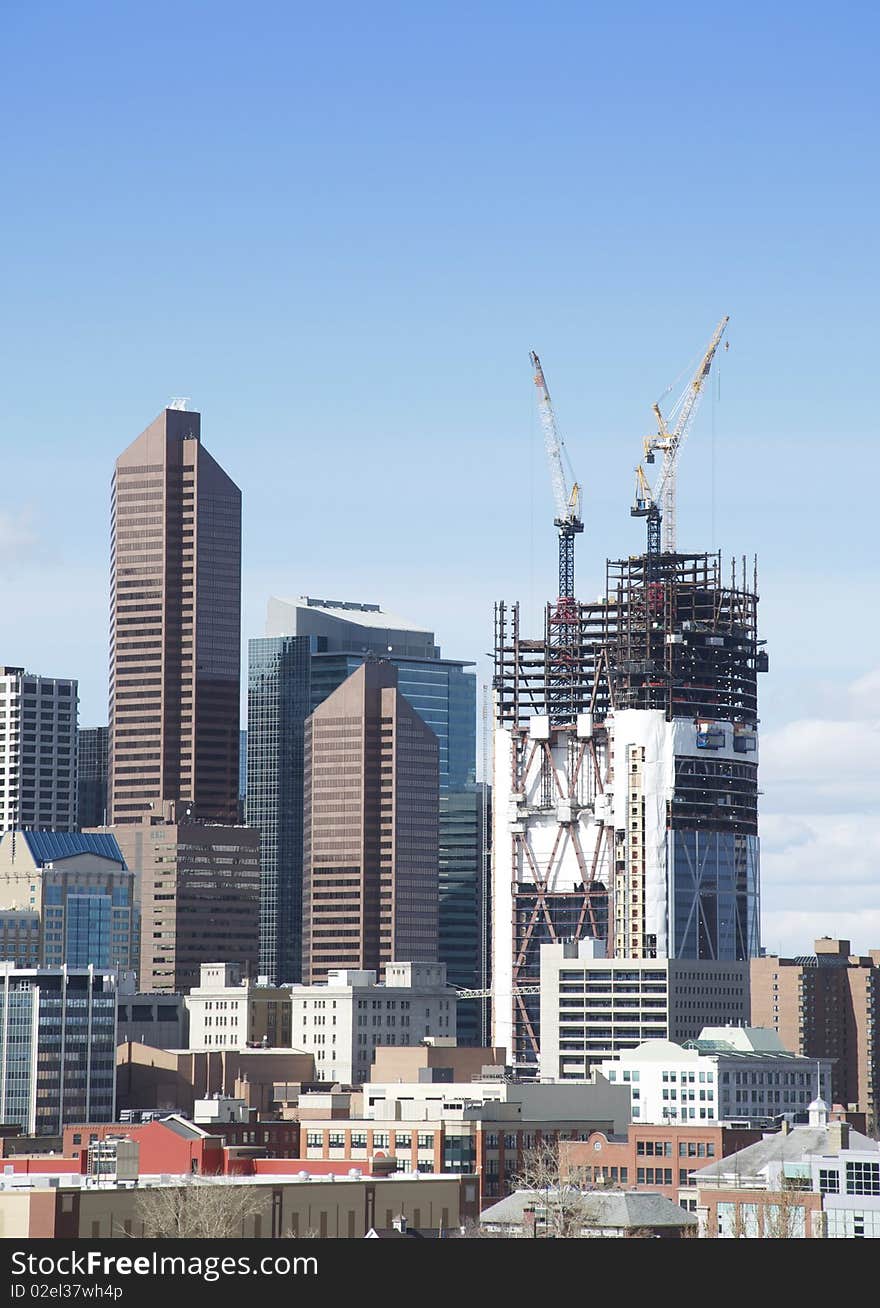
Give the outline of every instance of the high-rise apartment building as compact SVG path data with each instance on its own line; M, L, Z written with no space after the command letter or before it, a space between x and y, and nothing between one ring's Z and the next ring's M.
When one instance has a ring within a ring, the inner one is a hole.
M749 962L696 960L605 958L602 943L592 939L544 944L541 949L540 1000L541 1022L540 1074L543 1080L585 1079L602 1060L621 1056L648 1039L680 1043L697 1038L704 1027L747 1025L749 1021Z
M165 801L187 800L197 820L238 822L241 492L200 442L200 414L174 408L164 411L116 460L112 497L110 709L110 822L136 824Z
M485 793L475 787L476 731L476 680L470 663L443 658L433 633L372 604L301 597L295 600L269 599L266 638L300 640L310 648L310 704L313 711L368 658L378 658L397 667L399 692L437 736L439 751L439 906L440 960L446 963L451 984L465 989L486 985L486 958L480 942L486 937L487 875L482 832L485 818ZM467 1000L459 1009L459 1042L481 1044L481 1020L484 1004ZM247 820L260 825L255 814Z
M0 831L15 829L73 831L76 825L77 709L77 681L39 676L16 667L0 666Z
M302 931L304 723L310 712L310 649L308 639L294 636L250 640L249 644L248 701L248 771L245 808L247 824L259 830L261 838L261 889L260 972L280 984L299 981L302 973L301 944Z
M438 746L436 736L399 692L397 669L387 662L365 662L312 713L305 725L303 976L307 984L325 980L331 968L378 971L394 961L432 962L438 959Z
M107 822L108 798L109 731L107 727L79 729L77 736L77 827L81 829L103 825Z
M255 975L258 969L260 868L259 832L246 827L198 822L189 815L188 806L165 803L161 814L145 816L140 823L125 823L113 830L128 865L139 872L141 921L140 989L145 992L186 993L199 982L201 964L217 957L238 965L244 975Z
M114 968L126 972L138 968L139 918L134 891L134 877L112 835L75 832L12 831L0 835L0 909L5 910L5 942L11 951L15 944L19 949L4 956L22 966L82 968L91 965L100 969ZM18 918L25 930L15 930L15 913L38 915L38 952L35 960L24 918Z
M776 1029L785 1047L802 1056L831 1059L832 1100L847 1107L854 1104L876 1125L880 1120L880 948L865 955L853 955L849 940L823 938L815 941L815 954L788 958L765 956L751 960L751 1024Z
M60 1135L66 1122L100 1123L115 1119L117 993L115 973L92 968L19 969L9 962L0 962L0 1115L3 1121L20 1125L24 1134Z

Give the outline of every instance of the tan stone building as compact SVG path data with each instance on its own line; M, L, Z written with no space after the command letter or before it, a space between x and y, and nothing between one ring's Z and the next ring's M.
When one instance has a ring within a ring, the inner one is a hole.
M241 1099L250 1107L268 1113L275 1102L274 1086L281 1083L289 1088L315 1082L315 1063L312 1055L295 1049L205 1050L164 1050L133 1042L117 1045L117 1109L153 1109L167 1112L178 1111L191 1116L196 1099L206 1099L218 1093Z
M233 1234L244 1239L282 1239L307 1235L322 1238L362 1238L372 1229L390 1230L396 1218L404 1217L409 1228L430 1234L446 1233L474 1220L478 1215L476 1178L449 1175L381 1178L343 1175L302 1177L280 1173L250 1178L216 1178L183 1188L183 1202L197 1202L201 1187L247 1187L253 1198ZM0 1181L0 1234L7 1239L137 1239L144 1234L144 1210L149 1207L151 1189L182 1189L181 1177L162 1184L158 1178L141 1178L137 1189L110 1183L85 1188L80 1177L34 1176ZM161 1251L169 1257L174 1255L174 1243L168 1242Z
M398 691L396 667L383 661L364 663L307 718L305 740L303 935L303 981L307 984L326 980L330 969L380 970L392 961L433 962L437 960L439 900L439 748L436 736Z
M880 948L865 955L852 955L850 941L826 938L815 941L815 955L790 958L771 956L751 960L751 1025L777 1029L784 1046L796 1055L832 1058L832 1095L834 1103L856 1106L875 1124L880 1116Z

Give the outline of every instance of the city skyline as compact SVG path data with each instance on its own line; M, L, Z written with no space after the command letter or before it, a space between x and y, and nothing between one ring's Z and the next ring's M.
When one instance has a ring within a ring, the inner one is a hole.
M19 126L8 152L10 260L2 347L15 385L0 424L7 472L0 506L7 663L80 683L82 727L104 723L108 473L121 441L175 395L191 394L211 433L211 447L245 494L244 637L259 635L267 595L309 593L370 598L439 631L451 655L477 659L484 683L492 601L517 594L538 631L540 605L556 584L551 507L527 354L539 350L582 490L586 531L577 546L581 596L600 593L605 560L640 547L641 529L628 518L633 469L655 400L699 350L721 313L730 313L730 347L683 458L679 497L682 546L758 553L763 626L774 656L763 704L762 813L765 944L788 953L826 931L868 947L880 928L880 813L873 779L880 767L880 632L870 528L853 488L875 445L865 381L872 371L877 172L869 167L877 96L871 58L880 19L872 12L830 29L816 7L712 12L686 3L660 21L651 7L596 15L563 3L542 16L539 57L532 8L487 4L469 18L467 49L455 25L425 12L400 23L344 5L345 23L331 42L320 17L269 3L263 23L245 28L223 4L209 34L197 16L158 5L152 36L103 6L44 25L24 12L10 22L4 104ZM156 102L150 75L171 26L192 73L181 102ZM658 52L674 52L689 72L655 92ZM416 564L405 547L408 528L394 509L417 516L422 547ZM159 176L167 193L187 196L164 210L149 188ZM834 907L816 902L835 867ZM848 638L818 639L819 626Z

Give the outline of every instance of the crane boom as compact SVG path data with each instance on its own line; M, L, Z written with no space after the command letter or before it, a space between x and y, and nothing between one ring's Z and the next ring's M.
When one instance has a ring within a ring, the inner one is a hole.
M557 517L563 518L567 515L569 507L569 495L562 460L562 443L559 437L549 392L539 357L533 350L529 356L534 369L534 379L538 394L539 414L544 437L545 449L550 470L553 493Z
M559 435L550 395L539 357L533 350L529 357L534 370L534 380L538 393L539 413L550 472L556 513L554 524L559 530L559 598L574 598L574 535L583 531L583 524L580 517L580 488L576 480L569 491L562 460L563 443Z
M658 404L654 404L653 409L657 423L658 433L645 441L646 460L653 463L655 451L659 450L663 456L661 472L653 492L643 496L639 516L647 516L649 521L649 553L652 545L651 530L653 524L655 533L662 517L662 551L676 552L676 500L678 459L693 422L706 379L729 320L729 314L719 323L694 375L672 411L675 416L675 427L671 432ZM643 484L644 474L639 470Z

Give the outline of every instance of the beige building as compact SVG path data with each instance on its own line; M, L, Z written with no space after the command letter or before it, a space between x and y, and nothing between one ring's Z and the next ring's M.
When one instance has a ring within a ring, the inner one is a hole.
M370 1073L370 1081L375 1083L414 1082L446 1079L452 1082L465 1082L481 1079L487 1068L505 1069L506 1053L505 1049L490 1047L461 1047L453 1041L439 1039L407 1048L382 1046L376 1048Z
M191 990L185 1001L189 1016L189 1046L190 1050L223 1048L238 1049L262 1045L274 1048L291 1046L291 1004L289 988L275 987L242 978L240 966L229 963L202 963L200 971L200 985Z
M439 748L436 736L397 690L397 668L386 662L367 662L355 671L306 721L305 742L303 927L303 980L307 983L325 980L331 968L379 970L397 958L429 963L437 960L439 900Z
M13 831L0 834L0 910L8 910L4 915L5 958L24 966L58 967L63 966L113 968L126 973L137 967L139 947L138 913L135 901L134 877L112 835L61 831ZM37 932L15 930L16 912L38 914Z
M159 812L146 814L142 820L100 830L113 832L129 867L136 873L141 913L140 989L146 992L187 993L199 982L201 964L208 958L221 958L239 966L243 975L256 975L259 960L260 836L257 830L240 826L223 826L197 822L189 813L189 805L165 803Z
M302 1177L280 1173L252 1177L207 1179L183 1190L183 1202L199 1203L198 1192L202 1187L247 1187L254 1197L234 1234L244 1239L285 1239L290 1237L363 1238L372 1229L388 1230L401 1215L409 1228L432 1234L454 1230L479 1216L476 1178L451 1175L382 1178L343 1175ZM112 1183L87 1188L80 1176L33 1175L0 1178L0 1236L10 1239L136 1239L144 1235L144 1211L150 1207L150 1193L158 1188L182 1190L180 1177L163 1182L157 1177L141 1177L136 1189ZM175 1246L170 1242L162 1246L163 1255L174 1256Z
M751 1024L776 1029L785 1047L803 1056L831 1058L832 1062L832 1102L855 1106L876 1124L880 1118L880 948L865 955L852 955L849 940L822 938L816 941L814 955L789 958L771 956L751 960Z
M445 963L389 963L384 970L384 983L379 983L375 970L329 969L326 981L310 985L288 987L292 1012L292 1042L296 1047L309 1050L315 1056L317 1075L323 1080L354 1084L363 1083L369 1075L374 1052L378 1046L413 1046L430 1039L454 1045L456 1036L456 991L447 984Z
M137 823L164 801L188 800L196 819L232 823L238 819L241 492L200 443L200 414L176 408L165 409L116 460L112 491L109 772L110 821L114 824Z
M277 1104L275 1085L284 1086L286 1094L296 1093L301 1085L315 1082L315 1060L311 1054L295 1049L203 1050L164 1050L134 1042L117 1045L117 1109L175 1111L192 1116L195 1100L206 1099L218 1094L243 1100L248 1107L266 1114Z

